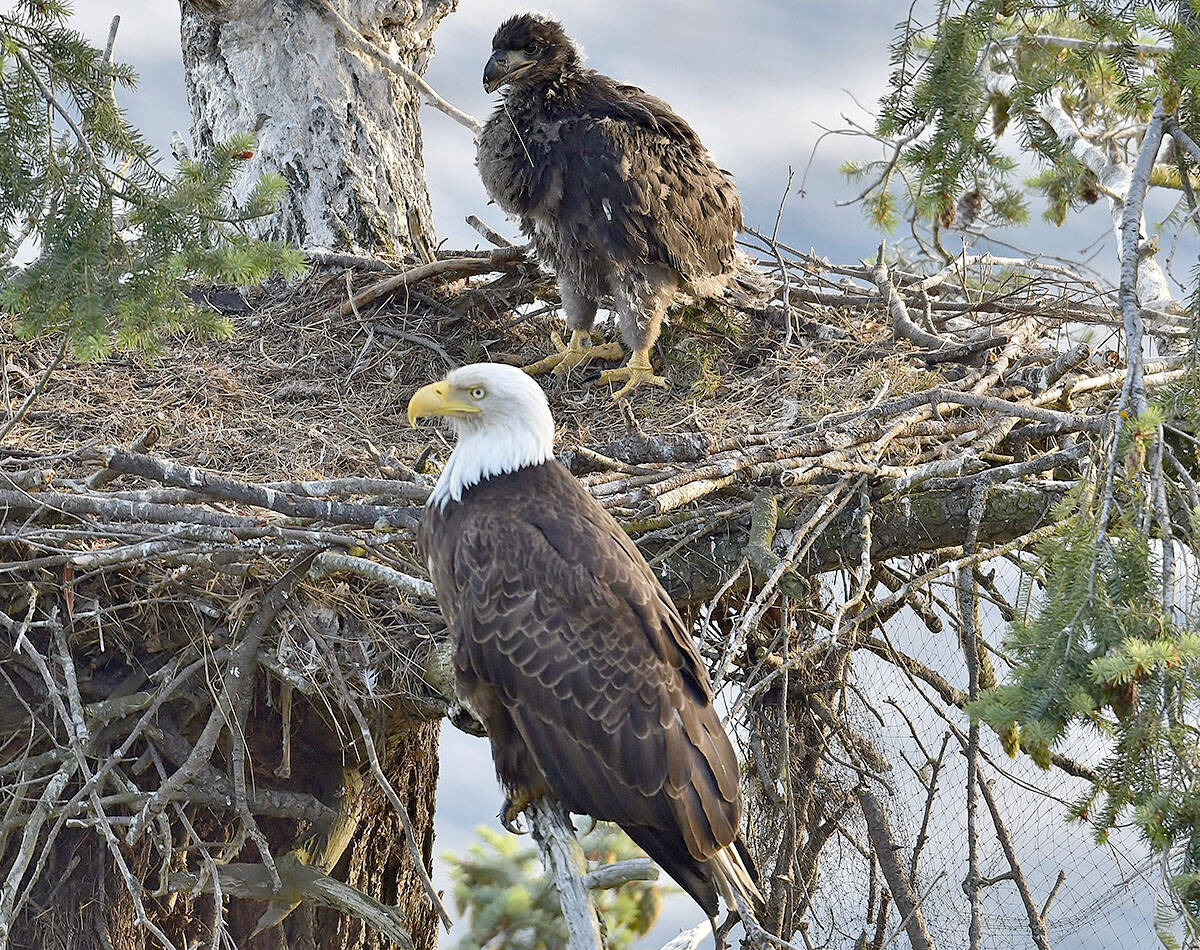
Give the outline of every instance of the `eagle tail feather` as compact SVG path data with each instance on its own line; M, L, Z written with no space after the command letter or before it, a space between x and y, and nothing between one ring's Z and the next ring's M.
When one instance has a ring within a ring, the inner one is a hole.
M621 826L634 842L640 847L681 887L689 894L710 918L715 917L719 908L718 891L713 882L709 864L698 862L690 855L683 840L650 826Z
M744 913L746 904L752 906L756 919L765 912L765 900L758 886L758 874L743 842L739 839L712 855L708 862L713 873L714 882L728 906Z
M758 268L750 257L740 250L735 252L731 273L725 279L724 295L732 304L746 309L755 310L765 308L780 288Z

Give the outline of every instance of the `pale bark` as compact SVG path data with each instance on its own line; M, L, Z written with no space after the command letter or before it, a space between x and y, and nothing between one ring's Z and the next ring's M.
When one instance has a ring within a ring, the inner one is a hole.
M182 43L194 143L198 153L239 133L255 133L258 142L235 192L235 200L244 202L262 172L278 172L289 186L281 209L246 226L251 235L285 240L304 248L430 256L433 231L418 118L421 101L418 93L385 65L350 48L316 6L305 2L276 3L263 0L228 0L222 3L182 1ZM423 3L400 0L337 0L333 5L357 30L420 75L433 52L432 35L439 21L457 5L457 0L429 0Z
M1041 116L1054 131L1062 145L1094 174L1108 203L1119 262L1122 256L1125 201L1129 193L1133 167L1106 154L1086 137L1062 104L1062 92L1056 89L1040 101L1037 108ZM1137 274L1137 301L1143 309L1168 310L1174 307L1175 301L1164 271L1148 247L1141 259ZM988 70L984 74L986 88L991 93L1011 94L1016 85L1014 77ZM1143 219L1139 218L1141 235L1148 233Z

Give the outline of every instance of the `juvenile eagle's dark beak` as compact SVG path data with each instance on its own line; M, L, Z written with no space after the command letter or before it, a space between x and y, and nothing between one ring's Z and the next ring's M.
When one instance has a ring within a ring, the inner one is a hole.
M511 51L497 50L490 57L485 67L483 75L483 85L486 91L491 93L511 79L517 74L533 64L534 60L516 52Z

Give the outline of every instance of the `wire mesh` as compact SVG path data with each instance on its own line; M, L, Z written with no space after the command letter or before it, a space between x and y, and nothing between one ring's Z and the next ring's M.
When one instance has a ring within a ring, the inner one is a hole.
M968 716L925 683L882 657L863 650L854 652L847 677L857 688L843 713L847 725L870 740L891 769L867 782L885 806L905 871L912 869L914 848L919 848L911 881L936 947L967 947L971 905L964 884L968 872L967 760L962 740L971 725ZM988 783L1037 914L1043 916L1050 947L1060 950L1155 946L1154 914L1156 889L1161 886L1157 860L1131 828L1116 828L1101 845L1089 827L1068 817L1068 805L1084 795L1090 783L1056 768L1041 770L1026 756L1010 759L995 735L985 727L981 728L979 773ZM908 943L894 906L881 929L875 913L883 883L872 879L873 860L860 817L852 809L821 851L821 869L811 901L806 938L813 947L848 948ZM978 843L983 947L996 950L1035 946L1030 920L992 814L981 796L978 803ZM881 633L895 650L913 658L965 693L967 669L954 618L944 607L954 602L953 577L926 589L946 625L935 633L907 606L890 619ZM1006 623L996 606L982 602L980 629L1000 678L1007 669L1001 649ZM1101 737L1074 728L1059 751L1084 764L1096 764L1106 751ZM846 792L863 779L861 771L828 759L823 764L823 783ZM1009 598L1015 597L1017 570L1001 566L995 583Z

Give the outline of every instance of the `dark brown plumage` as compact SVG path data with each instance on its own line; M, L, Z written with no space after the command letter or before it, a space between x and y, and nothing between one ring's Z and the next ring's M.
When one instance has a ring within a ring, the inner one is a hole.
M570 811L617 823L712 915L716 913L717 890L701 864L717 850L739 839L740 792L737 760L711 701L708 674L675 608L628 537L556 460L485 480L443 511L427 508L421 523L421 546L427 554L446 621L458 635L455 661L458 684L486 724L501 781L518 799L553 793Z
M661 99L582 66L580 54L559 23L530 13L511 18L498 28L485 74L485 87L507 86L503 100L486 124L478 140L477 166L489 194L532 237L540 258L556 272L575 356L564 359L567 367L584 361L581 351L601 298L611 297L625 344L634 352L627 370L609 371L609 378L650 383L648 356L675 291L682 290L698 296L716 296L739 269L734 236L742 226L739 196L727 174L716 165L692 128Z
M482 364L452 371L447 380L421 390L410 404L410 417L447 416L460 433L458 446L421 518L418 540L454 643L456 684L487 727L497 771L515 812L532 799L549 795L574 812L617 823L713 917L719 893L759 899L740 831L739 763L713 704L710 678L683 620L640 553L615 521L549 453L554 427L539 386L512 368ZM537 415L537 438L527 436L529 408Z

